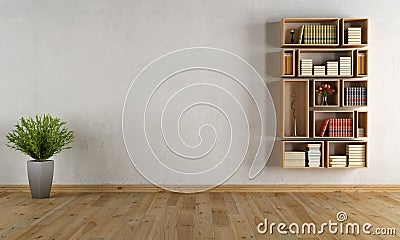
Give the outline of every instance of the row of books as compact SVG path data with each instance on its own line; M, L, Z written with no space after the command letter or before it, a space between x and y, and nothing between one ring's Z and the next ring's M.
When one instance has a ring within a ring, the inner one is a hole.
M366 150L365 145L359 144L351 144L346 145L346 154L348 157L348 166L350 167L354 166L355 167L361 167L365 166L366 154Z
M337 42L337 26L335 25L302 25L299 30L300 34L299 35L299 39L298 43L301 44L336 44Z
M349 27L347 30L347 43L350 44L361 44L362 35L361 28L362 27Z
M353 120L350 118L341 119L335 118L332 118L328 119L324 119L322 122L320 129L319 135L320 137L324 137L327 133L328 137L353 137Z
M366 106L367 104L367 88L365 87L345 87L344 90L344 105L347 106Z
M284 75L293 75L293 54L291 53L284 53Z
M306 144L307 166L310 167L322 167L321 162L321 144L315 143L317 144L315 144L309 143L311 144Z
M352 76L352 57L351 57L341 56L343 57L339 57L339 61L327 61L326 64L326 68L325 65L313 66L313 59L301 59L300 62L300 75L309 75L326 76L324 75L331 76Z

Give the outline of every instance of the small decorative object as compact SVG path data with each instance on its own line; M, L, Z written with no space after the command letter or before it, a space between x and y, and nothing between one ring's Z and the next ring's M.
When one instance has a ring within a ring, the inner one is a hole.
M297 137L297 128L296 115L295 117L296 113L295 105L296 99L296 95L295 91L292 91L291 98L291 108L293 123L293 137Z
M295 30L293 29L290 30L291 38L291 44L294 44L295 43L294 38L294 36Z
M27 162L29 183L31 192L33 198L49 198L52 184L54 168L54 161L48 159L64 150L71 148L70 144L73 142L74 132L68 130L65 126L66 122L61 121L59 118L54 118L50 115L47 114L39 117L37 114L35 119L22 117L19 122L15 125L15 129L6 136L8 142L7 146L12 149L20 151L34 159Z
M320 105L328 105L328 96L332 95L335 91L335 89L330 84L324 83L326 84L323 84L319 87L317 87L316 92L318 95L322 97L322 101L321 101Z

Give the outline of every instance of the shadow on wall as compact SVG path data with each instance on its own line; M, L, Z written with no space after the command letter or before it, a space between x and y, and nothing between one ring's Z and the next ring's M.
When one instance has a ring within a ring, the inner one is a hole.
M266 30L265 33L265 43L267 47L265 57L265 68L267 79L266 79L268 87L275 105L277 121L276 141L269 160L267 166L280 166L280 128L281 128L279 118L280 120L280 54L280 22L267 22L264 26Z

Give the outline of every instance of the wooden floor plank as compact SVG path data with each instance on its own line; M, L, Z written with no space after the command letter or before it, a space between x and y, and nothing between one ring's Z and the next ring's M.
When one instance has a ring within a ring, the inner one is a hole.
M92 193L54 193L50 199L32 199L29 193L9 192L0 192L0 239L137 239L204 239L337 239L399 239L400 223L400 192L390 192L314 193L293 192L289 193L254 193L206 192L194 194L169 193L165 192L129 193L96 192ZM340 211L347 212L349 222L356 222L361 224L368 222L377 227L396 227L397 236L335 235L328 233L313 235L302 234L298 235L291 234L283 235L278 233L276 226L272 235L259 233L256 227L266 219L271 223L313 223L317 225L330 220L337 221L336 214Z

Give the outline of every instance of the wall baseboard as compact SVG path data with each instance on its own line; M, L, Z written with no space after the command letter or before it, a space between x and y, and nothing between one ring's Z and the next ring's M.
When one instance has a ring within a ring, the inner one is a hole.
M400 185L223 185L207 190L210 192L400 192ZM57 184L52 186L52 192L131 192L163 192L165 190L153 185L77 185L59 185ZM28 185L0 185L0 192L29 192L30 190ZM179 187L175 188L179 190Z

